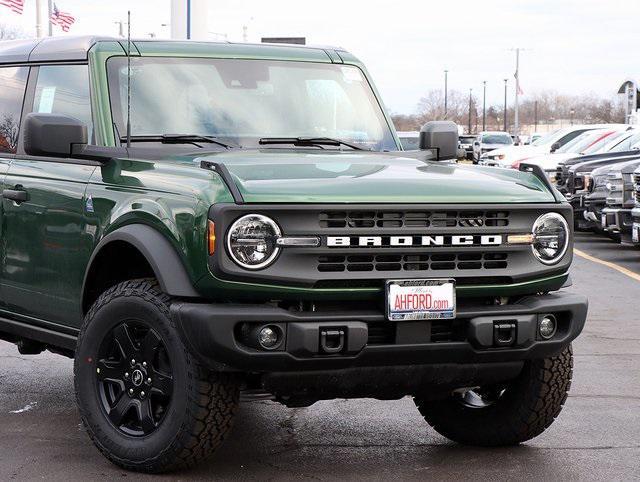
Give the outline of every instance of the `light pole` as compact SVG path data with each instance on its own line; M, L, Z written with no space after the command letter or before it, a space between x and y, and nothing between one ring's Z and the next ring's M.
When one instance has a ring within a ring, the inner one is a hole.
M538 119L538 100L534 101L534 132L537 131Z
M504 127L503 131L507 132L508 125L507 120L507 89L508 79L505 78L504 81Z
M472 88L470 88L469 91L469 102L468 121L468 133L471 134L471 118L472 98Z
M575 111L576 110L572 109L570 111L570 125L573 125L574 123L574 117Z
M486 81L483 81L483 107L482 126L482 130L485 131L486 129Z
M446 119L448 111L447 100L448 102L448 70L444 70L444 118Z

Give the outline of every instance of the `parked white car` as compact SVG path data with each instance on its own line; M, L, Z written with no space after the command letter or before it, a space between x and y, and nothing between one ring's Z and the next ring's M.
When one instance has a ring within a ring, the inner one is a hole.
M600 150L604 150L609 142L613 137L617 137L623 133L623 131L612 129L594 129L583 133L554 152L529 158L524 162L541 166L548 174L555 174L558 164L572 158L585 155L598 153ZM515 168L519 168L519 163L517 160L511 167Z
M622 124L604 124L595 125L576 125L560 129L547 134L538 139L530 145L520 146L511 146L499 149L493 151L482 155L479 163L485 165L501 167L510 167L515 164L537 156L554 152L583 133L595 129L618 128L622 129L629 126Z
M480 132L473 143L473 159L474 163L478 162L483 154L485 154L500 148L513 145L513 139L507 132L497 131L485 131Z

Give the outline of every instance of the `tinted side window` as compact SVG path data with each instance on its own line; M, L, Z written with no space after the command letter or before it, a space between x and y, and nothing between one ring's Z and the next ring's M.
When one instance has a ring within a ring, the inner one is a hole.
M585 130L577 130L569 133L557 141L560 145L561 147L578 136L586 132L586 128Z
M71 116L85 123L88 129L88 137L91 143L93 130L90 101L88 66L84 65L60 65L56 66L40 66L38 75L34 100L33 112L44 113L51 113Z
M0 152L9 153L16 153L19 130L22 107L25 90L28 74L28 67L2 67L0 70Z

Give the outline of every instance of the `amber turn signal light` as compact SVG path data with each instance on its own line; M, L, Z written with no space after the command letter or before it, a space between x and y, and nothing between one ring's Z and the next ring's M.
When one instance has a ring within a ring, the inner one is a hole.
M215 252L215 243L216 239L215 232L215 223L209 219L208 224L207 236L208 244L208 249L209 255L213 255Z

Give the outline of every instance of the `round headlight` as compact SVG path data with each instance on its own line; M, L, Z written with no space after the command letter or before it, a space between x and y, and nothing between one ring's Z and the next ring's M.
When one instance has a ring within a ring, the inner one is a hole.
M532 249L535 256L540 262L550 265L557 263L564 255L568 247L569 239L569 227L564 217L557 213L547 213L540 216L534 223L532 232L533 236L533 240Z
M266 216L255 214L250 214L241 217L232 224L228 231L227 238L227 248L232 259L241 267L254 270L264 268L274 261L281 249L275 244L277 239L282 234L278 225L271 219Z

